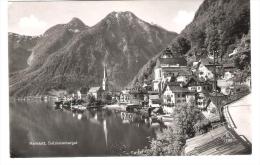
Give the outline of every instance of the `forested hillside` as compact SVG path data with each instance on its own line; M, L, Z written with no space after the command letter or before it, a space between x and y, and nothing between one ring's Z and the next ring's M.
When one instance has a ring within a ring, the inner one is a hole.
M190 65L194 61L203 58L208 58L208 56L213 54L213 50L218 55L218 59L220 63L231 63L236 59L229 58L229 54L233 52L234 49L240 47L242 41L245 36L250 36L250 1L248 0L205 0L199 8L194 17L193 21L172 41L170 45L164 45L170 48L174 56L185 56ZM152 76L153 69L156 63L156 59L151 59L139 72L137 75L129 85L132 86L138 82L141 83L146 79L150 80ZM247 66L250 66L250 59L247 63ZM243 53L238 56L244 56ZM157 55L158 58L161 55ZM249 44L250 42L250 37L249 38Z

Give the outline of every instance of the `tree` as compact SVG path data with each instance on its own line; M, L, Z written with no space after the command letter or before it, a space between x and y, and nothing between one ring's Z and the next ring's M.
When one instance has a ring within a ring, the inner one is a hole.
M181 155L183 150L183 147L185 144L186 139L195 136L195 134L199 134L207 132L207 130L210 125L209 121L204 119L204 117L195 104L195 100L192 100L188 103L186 103L176 107L173 113L173 122L171 126L163 131L163 132L157 134L157 138L155 139L151 139L150 144L150 146L144 149L133 152L131 152L131 154L136 155L156 156L161 155L175 155L173 156Z
M88 106L89 106L95 103L96 100L94 96L90 94L87 95L87 100L86 101Z
M106 104L106 103L111 102L112 98L111 94L108 92L103 92L102 95L102 102Z
M217 59L220 52L221 54L220 49L221 49L220 38L220 33L216 25L212 24L214 25L210 25L207 29L207 33L208 37L207 37L205 42L206 42L208 52L213 53L217 53L216 55Z
M173 54L176 55L181 56L185 54L190 50L191 46L190 41L182 36L180 36L176 38L172 44L171 49Z

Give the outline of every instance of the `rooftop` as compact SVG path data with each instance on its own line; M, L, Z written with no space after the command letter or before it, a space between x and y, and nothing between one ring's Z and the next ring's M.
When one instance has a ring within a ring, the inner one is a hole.
M159 98L160 100L159 95L149 95L149 99L154 100L159 100Z
M171 90L172 91L176 93L189 93L190 91L186 88L180 87L182 86L172 85L168 85Z
M180 67L182 68L177 67L173 68L175 67L164 67L162 68L163 72L178 73L180 75L192 75L192 74L189 69L188 67Z
M208 96L209 100L208 105L211 101L218 109L220 109L225 105L227 104L228 96L225 95L221 93L215 92L211 93L204 93L207 98Z
M183 66L187 66L187 62L185 58L183 57L173 57L171 58L159 58L160 65L176 65Z
M92 87L89 89L89 93L97 92L97 91L101 89L101 87Z
M210 85L210 83L206 81L201 81L197 78L194 76L193 75L185 85L186 86L197 86L206 85Z
M242 139L233 131L225 126L221 126L221 127L214 129L207 133L202 135L197 136L186 141L185 150L185 155L225 155L244 154L250 154L251 152L251 147L244 143Z

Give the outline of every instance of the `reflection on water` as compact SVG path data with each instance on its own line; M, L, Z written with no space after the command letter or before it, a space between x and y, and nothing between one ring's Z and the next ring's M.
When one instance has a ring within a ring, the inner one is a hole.
M11 136L10 140L11 154L12 157L34 157L57 156L98 156L123 155L127 152L143 148L149 144L148 137L155 137L155 132L154 128L150 127L148 120L142 116L136 114L116 112L112 110L91 109L83 112L74 110L55 110L52 103L40 102L26 103L28 102L15 102L10 104L10 130ZM76 142L76 145L48 145L49 142ZM31 145L38 142L45 142L47 145Z

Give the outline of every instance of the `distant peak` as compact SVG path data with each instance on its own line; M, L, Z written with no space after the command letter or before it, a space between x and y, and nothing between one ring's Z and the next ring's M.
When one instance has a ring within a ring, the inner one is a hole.
M70 26L76 28L82 28L87 26L78 18L74 17L73 17L69 23L67 24Z
M70 22L73 22L71 23L76 22L82 22L79 18L75 17L73 17Z
M129 14L134 15L132 12L128 11L116 11L118 12L114 11L111 13L116 13L124 15Z
M124 16L122 17L135 17L135 16L132 12L128 11L114 11L110 13L109 16L113 16L117 17L121 16L120 17Z

